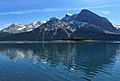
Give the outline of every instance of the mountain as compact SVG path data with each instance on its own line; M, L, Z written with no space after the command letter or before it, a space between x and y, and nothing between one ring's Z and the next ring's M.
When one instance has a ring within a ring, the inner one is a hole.
M120 29L120 25L115 25L113 26L117 29Z
M36 29L32 31L32 34L36 34L37 32L38 36L37 34L38 39L36 40L60 40L61 39L70 37L71 33L73 33L75 31L74 27L73 27L68 23L62 21L54 17L52 18L44 24L41 25L41 26Z
M73 27L71 26L67 23L66 22L62 22L62 21L54 17L50 19L50 20L43 24L39 27L30 32L19 33L17 34L13 34L3 38L1 39L10 40L59 40L65 38L70 37L70 34L75 30L71 28Z
M120 40L120 36L117 29L114 27L108 19L100 16L88 10L84 9L78 14L65 14L67 15L63 18L61 20L55 17L50 18L50 20L45 23L41 24L39 27L35 27L35 29L28 32L28 31L29 29L33 27L33 24L29 25L27 31L27 32L17 33L12 34L2 37L0 37L0 40L5 41L11 40L12 41L40 41L57 40L83 40L87 39L98 40ZM25 28L27 27L26 25ZM12 28L14 28L13 26Z
M95 25L102 28L103 29L108 31L115 32L116 31L116 27L115 29L114 27L110 21L106 18L100 16L86 9L83 9L79 14L69 15L67 14L62 20L62 21L74 23L82 22L84 25L84 23L91 24ZM81 25L78 25L80 24L76 25L78 27Z
M32 22L32 23L28 25L16 24L12 24L6 28L2 29L1 32L5 32L14 34L18 33L27 32L31 31L38 27L43 23L39 21L36 21Z
M117 33L119 33L120 35L120 25L115 25L113 26L117 29Z

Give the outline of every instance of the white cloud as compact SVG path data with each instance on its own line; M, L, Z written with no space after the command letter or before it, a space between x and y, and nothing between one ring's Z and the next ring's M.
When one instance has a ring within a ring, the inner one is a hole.
M120 5L104 5L100 6L88 7L74 8L52 8L40 9L28 10L22 11L18 11L4 12L0 12L0 15L19 15L31 13L40 12L51 12L64 11L77 11L75 10L80 11L82 9L97 9L111 7L120 7ZM102 13L106 14L110 14L109 13L108 11L102 11Z
M41 10L28 10L24 11L17 11L5 12L1 12L0 15L19 15L29 13L35 12L39 12Z
M31 13L40 12L50 12L63 11L67 11L65 10L69 11L76 10L81 10L81 8L58 8L60 9L56 8L45 8L47 9L42 9L38 10L40 9L31 10L19 11L5 12L0 12L0 15L19 15Z
M106 15L110 14L110 11L101 11L103 10L100 11L98 12Z
M100 12L107 15L111 13L108 11L102 11Z
M98 9L103 8L116 7L120 7L120 5L101 5L99 6L95 6L89 7L85 7L83 8L92 9Z
M82 2L91 3L101 2L103 0L82 0Z

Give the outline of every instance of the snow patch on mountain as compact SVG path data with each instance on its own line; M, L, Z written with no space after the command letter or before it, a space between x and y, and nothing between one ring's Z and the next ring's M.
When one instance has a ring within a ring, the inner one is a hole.
M114 27L117 29L119 29L120 27L120 25L115 25L114 23Z
M46 23L46 21L41 21L42 23Z
M26 27L24 26L20 28L18 28L18 30L22 30Z
M40 25L44 23L40 21L35 21L27 25L24 25L16 23L12 24L9 26L1 30L3 32L13 33L14 34L24 32L29 32L40 26L42 26Z
M72 16L74 14L68 13L67 14L68 16Z

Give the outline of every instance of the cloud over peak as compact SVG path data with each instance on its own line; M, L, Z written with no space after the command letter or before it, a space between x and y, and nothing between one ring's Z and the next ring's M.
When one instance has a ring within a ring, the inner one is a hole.
M116 7L114 6L119 7L120 5L103 5L101 6L93 6L95 7L92 6L88 7L74 8L52 8L38 9L28 10L18 11L4 12L0 12L0 15L19 15L32 13L45 12L51 12L64 11L80 11L82 9L101 9L99 8L103 9L102 8L114 7ZM107 11L102 11L101 13L105 14L109 14L109 12Z

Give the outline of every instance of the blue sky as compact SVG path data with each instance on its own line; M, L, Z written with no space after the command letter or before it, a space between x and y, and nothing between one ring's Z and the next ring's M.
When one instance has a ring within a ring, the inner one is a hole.
M54 17L62 18L67 13L71 13L73 14L78 13L82 10L80 9L88 9L98 14L107 18L114 24L120 24L120 4L120 0L0 0L0 28L2 28L12 23L28 24L29 23L33 21L40 20L48 20L50 18L56 16Z

